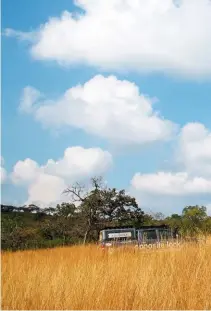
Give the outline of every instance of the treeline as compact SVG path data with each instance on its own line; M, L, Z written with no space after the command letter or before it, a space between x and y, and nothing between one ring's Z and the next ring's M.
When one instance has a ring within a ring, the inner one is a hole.
M202 206L188 206L184 208L182 214L173 214L169 217L165 217L162 213L151 215L144 213L137 203L135 198L129 195L123 190L105 187L101 178L92 178L89 192L82 185L78 184L63 191L69 196L68 199L72 203L66 203L58 204L55 208L49 207L42 209L33 204L26 206L17 207L6 205L1 205L1 246L3 250L12 250L47 247L52 247L62 245L70 245L80 243L97 242L100 230L106 227L114 227L131 226L137 228L144 225L153 225L166 224L177 231L181 236L195 236L199 234L207 235L211 233L211 219L206 212L206 207Z

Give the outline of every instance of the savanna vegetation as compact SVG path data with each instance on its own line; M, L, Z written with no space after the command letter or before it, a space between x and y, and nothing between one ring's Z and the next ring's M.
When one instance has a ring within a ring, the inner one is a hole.
M2 309L13 310L129 310L207 310L211 309L211 244L185 244L177 248L146 250L134 250L134 248L116 249L111 253L94 245L86 245L48 249L19 251L15 252L3 252L2 257Z
M76 184L64 191L65 197L68 203L58 204L55 208L51 207L41 208L35 205L17 207L13 206L1 205L1 246L3 250L12 250L42 248L47 248L57 246L78 244L90 242L97 242L100 230L106 227L117 227L128 226L137 227L145 225L151 225L166 224L175 229L183 236L195 236L199 234L208 235L211 231L211 219L206 212L206 207L202 206L188 206L184 208L181 215L176 214L166 217L161 213L148 215L139 207L135 198L130 196L123 190L119 190L105 186L101 178L92 178L91 183L88 187L89 191L80 184Z
M150 310L167 309L211 309L211 245L209 235L211 231L211 218L207 215L205 206L188 206L184 208L181 215L176 214L166 217L160 213L151 215L144 213L137 203L135 198L130 196L123 190L105 187L101 178L93 178L87 192L79 183L65 190L68 203L59 204L55 207L40 208L34 205L18 207L1 205L1 218L2 232L1 236L2 254L2 309L9 310L66 310L71 309L80 310L87 309L110 310L125 309L129 310L146 309ZM185 238L201 235L207 237L206 243L184 243L175 248L159 249L136 249L132 247L125 247L109 250L99 248L96 244L98 240L99 231L105 227L119 227L126 226L139 227L145 225L158 225L167 224Z

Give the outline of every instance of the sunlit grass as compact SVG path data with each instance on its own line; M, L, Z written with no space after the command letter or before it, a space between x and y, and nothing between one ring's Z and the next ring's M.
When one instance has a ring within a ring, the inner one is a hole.
M89 309L112 310L127 309L207 309L211 309L211 244L197 246L184 246L178 249L154 250L141 250L134 252L133 248L115 250L112 254L93 245L87 246L78 246L53 249L7 253L2 253L2 308L12 310L34 310Z

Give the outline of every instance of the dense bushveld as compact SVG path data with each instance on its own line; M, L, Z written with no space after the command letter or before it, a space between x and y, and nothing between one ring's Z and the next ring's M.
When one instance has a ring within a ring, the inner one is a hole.
M147 225L169 225L175 233L176 230L182 237L193 237L199 234L209 235L211 232L211 217L206 214L206 207L194 206L185 207L181 215L173 214L169 217L165 217L161 215L149 215L145 213L133 202L136 208L128 208L127 204L130 205L134 198L129 198L121 193L121 198L114 191L114 198L110 199L100 206L98 201L89 205L89 204L76 209L75 205L68 203L63 203L54 208L41 209L33 205L27 207L1 206L1 246L3 250L17 250L43 248L80 244L86 242L90 243L97 242L99 238L99 231L106 227L116 227L129 226L137 228Z
M70 196L65 198L70 202L63 202L55 207L47 206L45 209L30 203L28 206L19 206L1 205L1 246L3 250L14 250L33 249L73 245L85 243L93 243L98 241L100 230L106 227L120 227L124 226L138 228L147 225L168 225L176 235L176 233L183 237L193 237L199 234L207 235L211 234L211 216L207 215L207 210L205 206L188 206L184 207L181 214L176 214L166 217L161 213L149 214L145 213L139 205L135 197L130 196L124 189L118 190L115 188L110 188L104 184L102 177L93 177L87 187L85 187L77 183L63 192Z
M2 252L2 309L17 310L34 310L97 309L101 310L122 309L132 310L143 309L178 309L182 310L197 309L211 309L211 243L192 245L188 244L175 248L148 250L133 250L135 248L115 249L112 253L101 249L94 245L65 247L51 249L8 252Z

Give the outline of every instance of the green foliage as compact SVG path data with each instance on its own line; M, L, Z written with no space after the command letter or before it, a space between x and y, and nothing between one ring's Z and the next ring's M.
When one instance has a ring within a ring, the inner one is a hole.
M180 234L184 236L188 236L192 237L201 234L206 234L210 232L211 232L211 217L207 216L206 209L206 207L202 206L194 205L196 206L187 206L183 209L182 214L183 215L173 214L165 219L167 224L171 227L175 229L177 228L179 230Z
M2 230L1 235L1 245L3 250L9 249L14 250L31 248L50 247L98 241L99 231L105 227L127 226L138 227L145 225L156 225L165 224L176 230L183 236L195 236L199 234L211 234L211 217L207 216L206 207L202 206L186 206L183 210L181 215L177 214L173 214L166 218L162 213L158 213L150 215L144 213L138 205L135 198L129 195L123 190L118 190L114 188L108 188L103 185L101 178L92 178L90 190L85 192L85 188L78 184L64 191L72 196L72 203L66 203L58 204L56 208L48 207L42 210L38 207L32 204L27 207L1 206L1 226Z
M76 209L75 205L72 203L64 203L64 202L60 205L61 204L57 204L55 213L57 214L55 215L61 216L66 218L71 217L73 217L75 213ZM54 211L55 210L51 208L50 212L53 213Z
M177 214L172 214L171 216L166 218L165 220L166 224L167 224L173 229L181 228L182 226L182 216L181 216Z
M91 184L92 188L87 194L81 186L82 185L77 184L71 188L68 188L65 192L71 194L74 201L79 201L80 203L78 210L81 216L84 221L85 228L84 237L84 244L93 230L98 233L100 229L106 224L111 224L119 226L126 225L134 226L143 222L143 211L139 208L136 199L126 194L124 189L119 191L114 188L108 188L103 185L101 178L91 178Z
M206 209L207 208L203 206L201 207L197 205L195 206L188 206L183 209L182 216L182 230L181 228L182 233L190 236L194 236L195 235L203 232L204 230L204 222L207 218Z

